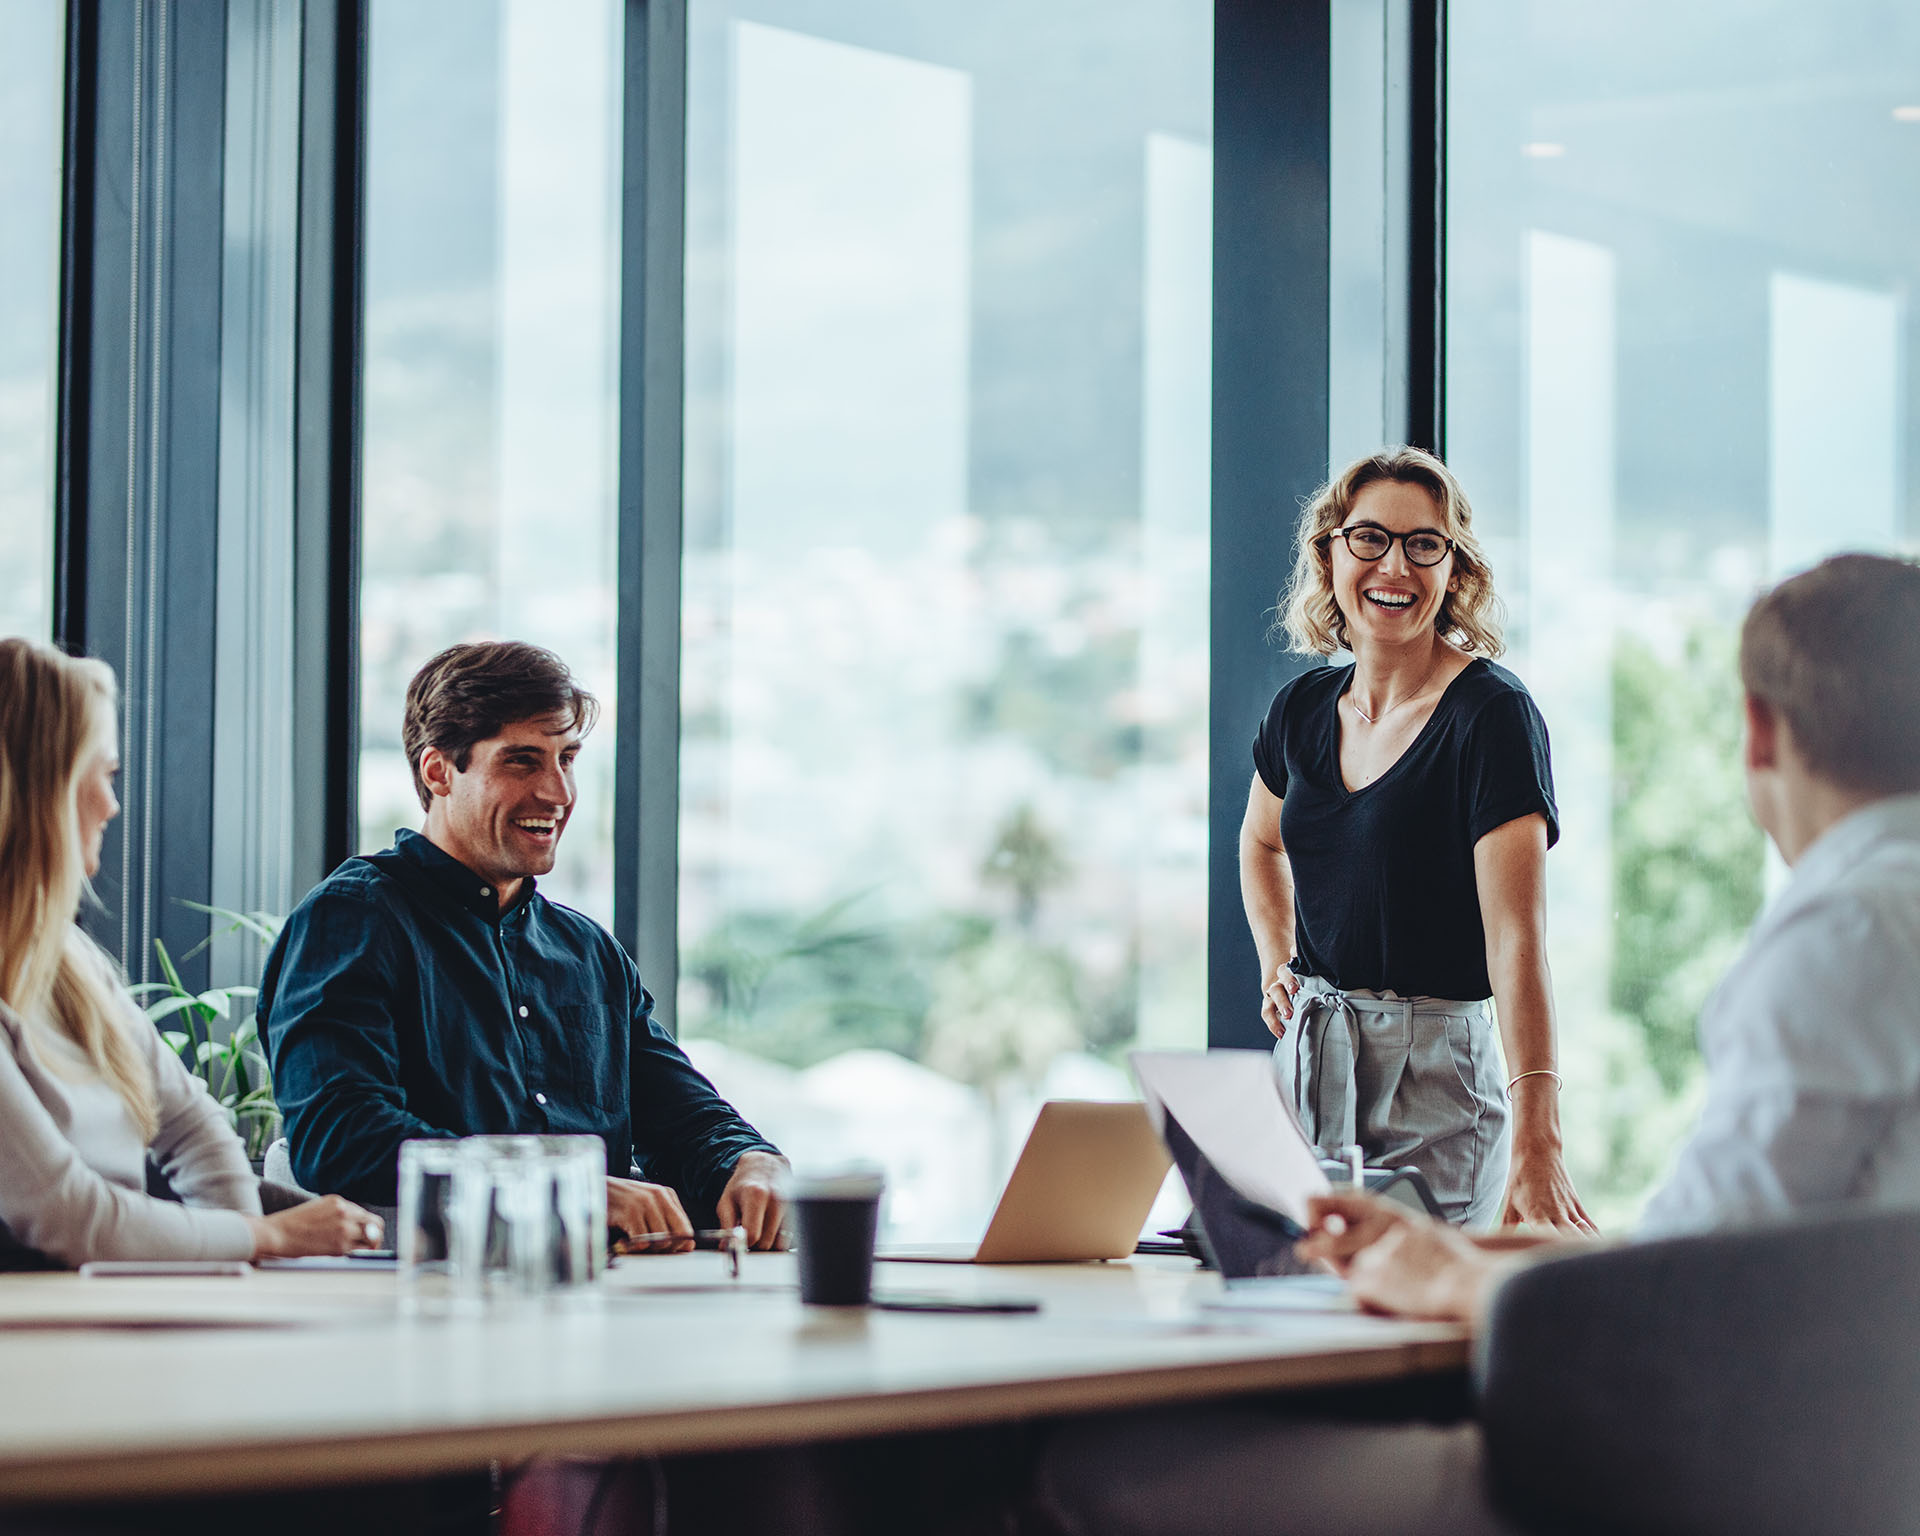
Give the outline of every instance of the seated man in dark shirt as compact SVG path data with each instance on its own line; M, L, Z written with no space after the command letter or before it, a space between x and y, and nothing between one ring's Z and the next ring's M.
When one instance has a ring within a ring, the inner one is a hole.
M425 664L408 688L403 741L426 818L423 834L400 830L391 849L346 860L295 909L266 963L259 1010L296 1176L305 1187L383 1206L395 1203L398 1149L404 1140L487 1133L598 1134L607 1143L609 1224L627 1233L691 1233L693 1225L742 1225L756 1248L780 1242L784 1158L722 1099L659 1024L634 962L606 929L537 892L575 803L573 763L599 707L551 652L515 642L458 644Z

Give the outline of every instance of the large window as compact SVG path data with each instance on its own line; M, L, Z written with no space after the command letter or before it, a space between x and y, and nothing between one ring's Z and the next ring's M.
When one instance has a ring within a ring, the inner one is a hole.
M1512 616L1513 659L1550 723L1565 835L1549 862L1550 938L1567 1067L1566 1108L1575 1173L1601 1216L1631 1217L1689 1123L1702 1083L1693 1032L1699 1008L1776 878L1743 803L1732 649L1740 614L1760 586L1838 549L1913 549L1920 527L1913 468L1920 412L1909 384L1920 264L1920 11L1901 0L1583 6L1540 0L1457 0L1449 9L1447 450L1474 498Z
M15 0L0 11L0 635L21 634L43 638L50 634L59 252L63 81L64 6L56 0Z
M679 1029L698 1063L800 1161L874 1157L889 1168L892 1231L935 1238L975 1236L1036 1105L1044 1096L1129 1096L1128 1045L1205 1043L1212 7L1204 0L901 6L890 0L695 0L690 13Z
M422 818L399 741L405 686L417 667L445 645L472 638L519 638L554 648L606 707L579 765L580 799L547 891L604 922L611 922L616 588L615 559L622 17L620 0L374 0L369 39L363 523L359 804L362 848L380 847Z

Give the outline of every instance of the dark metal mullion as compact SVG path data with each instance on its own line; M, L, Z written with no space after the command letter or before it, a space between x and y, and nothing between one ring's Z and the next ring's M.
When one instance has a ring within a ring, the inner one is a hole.
M87 649L87 542L88 450L94 253L98 38L96 0L69 0L66 10L61 253L59 311L58 402L56 429L56 494L52 586L52 635L56 643L75 654Z
M354 851L357 840L357 681L367 0L306 0L302 37L300 175L295 380L295 519L293 886L298 896Z
M207 899L210 877L213 653L218 441L225 8L143 0L111 5L78 0L69 7L67 64L56 533L56 633L65 644L112 661L123 690L124 814L104 846L95 930L136 978L148 974L156 935L180 955L206 934L206 921L179 902ZM204 961L185 968L189 985L202 981Z
M1446 0L1413 0L1411 29L1408 270L1408 436L1411 443L1445 453L1445 391Z
M1293 563L1299 503L1325 476L1328 439L1329 125L1330 20L1326 3L1277 5L1268 0L1216 0L1215 15L1211 657L1208 1039L1213 1046L1271 1046L1260 1017L1258 963L1242 905L1238 876L1238 833L1252 769L1249 743L1276 687L1308 663L1264 642L1276 593Z
M191 987L208 984L207 956L188 957L208 936L208 919L184 903L209 901L212 886L214 717L217 640L218 522L226 58L226 9L175 2L159 11L165 27L155 64L164 62L155 139L158 200L153 245L166 253L155 265L154 334L166 338L148 365L157 397L147 403L149 481L141 502L146 552L144 633L139 645L154 707L143 722L142 758L148 772L151 867L149 938L163 939Z
M618 684L615 786L615 928L672 1023L678 970L679 699L682 514L683 313L687 32L686 0L628 0L625 18L618 503Z

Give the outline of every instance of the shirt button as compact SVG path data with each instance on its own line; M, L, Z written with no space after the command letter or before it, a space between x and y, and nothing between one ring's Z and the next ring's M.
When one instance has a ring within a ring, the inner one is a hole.
M525 1005L520 1005L518 1009L518 1016L525 1019L529 1014L529 1008Z
M483 886L479 891L479 895L484 898L492 895L491 889Z
M536 1104L544 1106L547 1102L546 1094L537 1092L534 1096Z

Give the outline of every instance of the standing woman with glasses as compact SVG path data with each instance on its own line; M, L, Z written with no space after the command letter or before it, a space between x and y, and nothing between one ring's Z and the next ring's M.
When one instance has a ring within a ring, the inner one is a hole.
M1521 682L1491 661L1503 651L1491 574L1471 528L1471 507L1453 474L1433 454L1401 446L1353 463L1313 497L1281 620L1296 650L1327 656L1345 648L1353 664L1310 669L1279 690L1260 730L1240 846L1242 891L1261 966L1263 1019L1277 1038L1276 1067L1312 1141L1327 1150L1358 1142L1370 1165L1419 1169L1450 1221L1592 1229L1562 1160L1552 997L1544 943L1544 861L1558 833L1545 724ZM1495 1049L1495 1013L1506 1060Z

